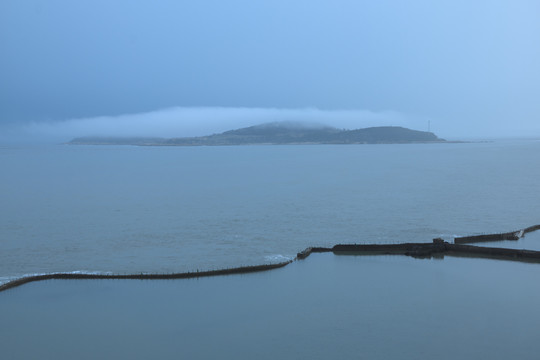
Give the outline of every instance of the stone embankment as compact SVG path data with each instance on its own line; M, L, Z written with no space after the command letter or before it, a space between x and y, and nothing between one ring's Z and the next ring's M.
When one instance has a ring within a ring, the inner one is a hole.
M0 292L31 282L56 279L134 279L145 280L168 279L184 279L258 272L281 268L296 260L306 259L312 253L332 252L336 255L404 255L416 258L442 258L446 255L458 257L481 258L540 263L540 251L524 250L462 245L466 242L504 240L515 235L519 238L532 231L540 230L540 225L536 225L514 232L490 235L483 235L455 238L453 244L446 242L441 238L433 239L432 243L373 244L338 244L331 248L319 247L309 247L298 253L295 259L280 263L232 268L219 270L164 274L131 274L121 275L99 274L69 273L55 273L23 277L0 285Z

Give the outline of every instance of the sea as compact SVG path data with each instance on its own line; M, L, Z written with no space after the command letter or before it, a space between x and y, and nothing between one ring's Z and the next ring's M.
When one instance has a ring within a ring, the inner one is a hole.
M63 272L118 274L186 272L290 261L304 247L343 244L429 242L438 237L451 242L455 236L512 231L540 223L540 140L502 140L479 142L419 144L236 146L210 147L99 146L68 145L0 146L0 284L27 275ZM0 292L0 351L10 359L45 358L63 359L80 358L277 358L303 359L350 358L380 359L399 358L415 359L444 358L536 359L540 352L539 265L483 259L450 258L421 260L397 256L342 256L315 253L307 259L270 272L185 280L49 280ZM540 250L540 231L519 240L488 245Z

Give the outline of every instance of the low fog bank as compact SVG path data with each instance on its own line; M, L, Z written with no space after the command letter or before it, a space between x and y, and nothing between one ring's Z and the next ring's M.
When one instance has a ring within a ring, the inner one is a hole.
M186 137L207 135L270 122L286 122L291 124L309 126L329 126L350 129L378 126L409 126L412 122L401 114L392 111L376 112L361 110L280 109L274 108L192 107L177 107L142 113L74 119L52 122L35 122L5 127L0 136L0 142L22 142L59 143L66 142L76 137L86 136L139 137ZM422 121L423 125L422 130L427 129L427 121Z
M516 121L511 124L499 124L485 120L458 126L442 121L417 117L393 111L374 112L367 110L322 110L313 108L301 109L210 107L175 107L151 112L64 120L51 122L39 122L4 125L0 130L0 143L6 144L15 143L64 143L76 137L88 136L135 137L186 137L207 135L264 123L282 121L297 124L302 123L308 126L330 126L342 129L354 129L377 126L400 126L423 131L430 130L440 137L449 140L466 140L529 137L540 137L540 124L536 125L520 126L520 122Z

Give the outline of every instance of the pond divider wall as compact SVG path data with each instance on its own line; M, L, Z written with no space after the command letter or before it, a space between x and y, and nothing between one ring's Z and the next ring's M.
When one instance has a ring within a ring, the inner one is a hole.
M371 244L338 244L331 248L321 247L309 247L299 252L294 260L272 264L248 266L217 270L164 274L127 274L123 275L105 274L61 273L56 273L28 276L13 280L0 285L0 292L32 282L56 279L73 279L77 280L86 279L129 279L150 280L183 279L259 272L282 268L296 260L306 259L312 253L332 252L336 255L404 255L416 258L442 258L446 255L459 257L480 258L526 262L540 263L540 251L486 247L463 245L464 242L470 242L503 240L518 240L513 238L507 239L507 237L518 236L518 239L528 232L540 230L540 225L535 225L516 232L490 235L483 235L455 238L454 244L449 243L440 238L434 239L432 243Z

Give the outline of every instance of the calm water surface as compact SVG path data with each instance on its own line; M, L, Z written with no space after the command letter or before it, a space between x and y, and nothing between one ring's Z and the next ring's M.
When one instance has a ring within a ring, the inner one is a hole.
M408 241L423 242L439 236L450 239L455 235L514 230L540 222L540 141L516 141L486 143L452 144L317 146L163 147L81 146L1 147L0 156L0 281L28 274L60 271L131 272L173 272L275 262L292 257L301 249L314 245L329 246L339 243L387 243Z
M27 274L61 271L130 272L172 272L284 261L306 246L357 243L429 242L433 238L519 229L540 222L540 141L463 144L331 146L160 147L46 146L42 147L0 147L0 282ZM329 358L488 359L535 359L540 352L539 265L480 259L419 260L397 256L341 256L318 254L278 270L263 273L199 279L160 281L49 281L29 284L0 293L0 344L2 356L10 359L181 358L325 359ZM489 245L540 250L540 231L515 242L485 243Z
M537 359L540 351L540 289L537 285L540 274L540 265L481 259L446 258L442 260L420 260L399 256L338 256L330 254L315 254L304 261L296 262L282 269L263 273L187 280L126 281L116 280L56 280L30 284L0 293L0 335L3 357L11 359L45 358L56 359L94 359L98 358L223 359L460 359Z

